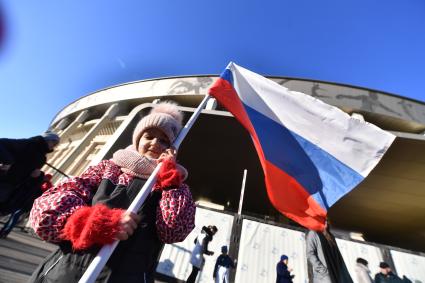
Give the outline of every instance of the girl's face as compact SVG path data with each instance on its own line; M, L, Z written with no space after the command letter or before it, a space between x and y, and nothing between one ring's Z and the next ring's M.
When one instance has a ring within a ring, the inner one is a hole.
M138 151L141 155L154 159L158 159L161 154L168 148L171 146L167 136L160 130L156 128L150 128L144 131L139 142Z

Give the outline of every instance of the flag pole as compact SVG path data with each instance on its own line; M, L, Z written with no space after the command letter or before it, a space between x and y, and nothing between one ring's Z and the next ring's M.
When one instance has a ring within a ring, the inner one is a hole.
M242 182L241 192L240 196L240 200L238 210L238 215L241 215L242 209L243 204L244 196L246 181L247 173L247 169L244 169L243 177Z
M79 283L93 283L96 279L105 265L111 255L118 244L120 240L117 240L113 243L108 245L104 245L93 260L79 281ZM156 167L136 197L126 211L129 212L137 213L137 212L151 191L151 189L155 183L157 174L161 168L162 162L156 166ZM173 144L176 149L178 149L191 128L204 108L208 101L211 97L208 95L206 95L190 118L186 124L182 129Z

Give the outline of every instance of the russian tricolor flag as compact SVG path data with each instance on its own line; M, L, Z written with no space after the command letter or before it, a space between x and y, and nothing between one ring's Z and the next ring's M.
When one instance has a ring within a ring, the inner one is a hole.
M273 205L283 214L310 229L322 231L324 227L327 211L336 201L356 187L371 171L381 159L395 138L393 134L382 130L374 125L351 117L339 109L303 93L292 91L266 78L234 64L230 63L216 83L210 89L209 94L218 100L249 131L260 159L264 173L268 195Z

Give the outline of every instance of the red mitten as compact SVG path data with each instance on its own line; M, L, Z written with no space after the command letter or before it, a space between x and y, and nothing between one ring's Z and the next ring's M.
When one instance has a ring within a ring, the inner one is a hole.
M156 186L158 188L162 189L171 188L175 188L180 186L183 180L181 175L179 171L176 167L176 163L172 160L170 159L166 159L162 161L162 165L157 177Z
M75 211L68 219L65 225L62 235L63 239L71 241L72 245L75 250L83 250L95 245L103 245L112 243L120 229L120 223L121 217L125 210L117 209L111 209L104 205L100 204L92 207L83 207Z

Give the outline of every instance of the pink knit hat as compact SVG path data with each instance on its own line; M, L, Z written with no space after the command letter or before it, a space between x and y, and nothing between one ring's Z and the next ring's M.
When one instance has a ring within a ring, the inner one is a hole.
M142 118L138 123L133 133L133 137L132 141L136 149L138 148L139 142L143 132L150 128L157 128L163 132L168 138L170 143L173 143L176 138L182 127L183 113L179 111L176 104L172 102L167 101L158 104L154 106L149 115Z

